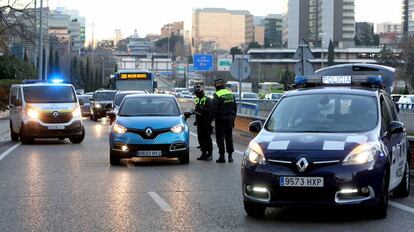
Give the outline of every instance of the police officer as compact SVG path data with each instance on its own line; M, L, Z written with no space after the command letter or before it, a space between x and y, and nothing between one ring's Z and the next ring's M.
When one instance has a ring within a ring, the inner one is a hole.
M216 140L219 150L219 159L215 161L218 163L225 163L225 153L227 150L228 156L228 162L233 162L232 154L234 151L232 133L234 125L234 121L237 113L237 105L233 93L226 89L224 80L218 79L214 82L216 90L213 98L212 105L212 116L215 121L216 136Z
M198 140L200 145L200 149L202 153L200 157L196 160L204 160L208 161L212 160L212 148L213 150L211 135L212 130L211 121L211 102L210 98L206 97L204 92L200 85L194 88L194 94L196 95L195 102L195 109L193 112L196 116L196 120Z

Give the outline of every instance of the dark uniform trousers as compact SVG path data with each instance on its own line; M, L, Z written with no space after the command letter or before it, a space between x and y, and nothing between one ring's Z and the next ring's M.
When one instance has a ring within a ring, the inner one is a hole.
M233 141L233 136L232 136L234 120L233 117L225 116L227 117L224 117L216 118L215 124L216 130L216 140L219 150L219 154L224 155L226 151L225 146L227 149L227 153L231 154L232 153L234 152Z
M200 149L201 150L203 154L208 153L212 153L213 146L212 145L211 133L210 110L211 105L210 100L205 96L202 98L196 98L195 101L196 108L195 111L199 113L196 117L197 125L197 132Z

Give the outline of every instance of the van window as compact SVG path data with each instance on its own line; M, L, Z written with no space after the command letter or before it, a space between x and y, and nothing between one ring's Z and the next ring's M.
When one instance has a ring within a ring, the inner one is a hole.
M71 86L54 86L29 86L23 87L23 92L26 103L73 103L78 102L74 91Z

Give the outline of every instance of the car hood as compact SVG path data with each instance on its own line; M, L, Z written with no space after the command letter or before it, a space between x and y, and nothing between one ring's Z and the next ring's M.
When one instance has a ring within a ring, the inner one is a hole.
M117 118L117 123L118 123L127 128L134 129L143 130L147 128L158 129L162 129L171 128L176 125L180 124L184 124L183 118L182 116L166 117L144 116L146 117L121 117L121 116Z
M374 133L360 133L356 134L344 133L345 134L337 133L272 133L264 130L254 139L261 147L264 152L266 157L269 158L295 159L299 156L312 156L313 158L322 160L329 159L342 159L351 151L359 145L372 141L375 141Z

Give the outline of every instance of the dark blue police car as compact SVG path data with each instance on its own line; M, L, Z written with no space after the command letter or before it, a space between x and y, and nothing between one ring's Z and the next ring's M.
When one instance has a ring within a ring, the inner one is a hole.
M366 206L374 217L386 217L389 192L398 197L405 197L409 195L410 187L409 149L404 125L399 120L396 108L388 93L384 84L390 81L386 75L367 75L364 71L361 76L355 69L353 73L334 75L335 72L309 77L296 77L297 90L287 92L277 104L264 124L254 121L250 126L250 131L259 133L249 145L242 163L242 187L245 211L251 216L263 216L267 207L273 207L295 205L323 205L334 206L351 205ZM382 66L369 66L378 69Z

